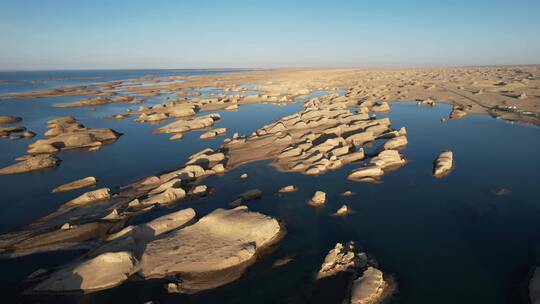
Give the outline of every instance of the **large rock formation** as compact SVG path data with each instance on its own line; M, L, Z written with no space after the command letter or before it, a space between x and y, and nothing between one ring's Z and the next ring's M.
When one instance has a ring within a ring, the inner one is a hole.
M282 230L277 220L256 212L250 212L244 205L230 210L218 209L201 219L195 224L172 233L163 238L150 242L147 246L141 261L141 275L145 278L177 277L180 281L177 286L178 291L186 293L192 293L224 285L240 277L246 267L253 263L259 250L270 245L278 240Z
M43 169L55 167L59 165L60 161L59 159L53 156L49 155L38 155L29 157L21 161L9 166L0 169L0 175L6 175L11 174L24 173Z

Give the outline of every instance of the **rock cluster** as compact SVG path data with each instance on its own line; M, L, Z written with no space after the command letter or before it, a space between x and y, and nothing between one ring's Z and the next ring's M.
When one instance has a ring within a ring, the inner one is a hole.
M337 103L315 99L305 104L305 110L299 113L285 117L276 122L262 128L247 138L239 137L224 141L224 146L228 152L228 167L233 167L251 161L270 157L275 159L275 164L280 170L300 172L309 175L318 175L341 167L346 164L364 159L363 145L376 139L400 136L399 132L391 130L389 119L371 119L368 114L362 113L355 114L346 109L349 105L348 101ZM403 145L403 139L394 140L394 146Z
M193 116L199 111L199 107L197 105L183 102L181 103L175 101L171 101L164 104L161 104L149 107L140 107L137 112L130 112L129 115L139 115L136 119L136 121L143 122L155 122L164 120L170 118L183 118Z
M28 154L46 154L55 153L61 150L70 149L99 147L106 143L114 142L122 135L111 129L89 129L78 123L75 118L69 116L56 119L47 122L48 131L44 134L48 138L38 140L28 146Z
M392 293L392 289L390 285L384 277L382 272L373 266L371 266L365 253L358 253L353 242L346 243L348 244L337 243L335 247L327 255L316 276L318 280L323 279L328 280L339 274L349 274L350 281L354 280L351 285L349 300L344 303L357 304L377 304L382 302L386 297Z
M181 228L191 223L196 215L193 209L185 209L162 216L147 223L134 226L128 226L116 233L109 236L106 243L96 249L89 252L83 260L72 263L51 274L33 288L31 292L54 292L58 293L79 292L93 292L110 288L120 285L138 270L138 259L148 242L170 231Z
M32 136L25 136L24 132L28 132L27 131L26 127L22 126L9 126L7 127L0 127L0 138L10 137L10 139L18 139L26 137L31 137L33 136L31 132L27 134ZM21 134L11 135L13 134L11 133L23 133Z
M405 164L405 160L397 150L383 150L369 160L369 165L359 168L353 170L348 174L348 179L356 181L369 182L374 182L378 181L378 178L384 174L384 170L389 169L396 168Z
M367 256L363 253L357 253L354 242L348 242L347 244L337 243L333 249L327 254L316 276L317 279L320 279L330 277L342 272L346 272L356 274L367 265Z

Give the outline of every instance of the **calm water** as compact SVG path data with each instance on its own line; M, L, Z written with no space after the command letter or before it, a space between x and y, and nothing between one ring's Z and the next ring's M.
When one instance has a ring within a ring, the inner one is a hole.
M365 184L346 181L347 173L359 164L353 164L318 177L278 172L265 161L248 164L226 174L205 179L204 183L214 188L214 194L203 200L179 204L175 207L133 219L133 223L143 222L174 210L193 207L200 217L219 207L225 207L238 193L254 188L262 189L265 197L249 204L250 209L276 217L286 224L287 234L275 251L262 257L240 280L224 287L190 297L166 294L160 282L131 282L115 289L81 297L39 297L40 302L110 303L114 302L137 303L154 300L164 303L340 303L337 290L326 298L315 297L313 277L328 250L337 242L353 240L378 261L379 267L396 278L400 289L391 303L520 303L530 266L536 264L540 247L540 159L540 128L523 126L493 119L487 116L472 115L462 120L441 123L440 118L447 117L451 107L443 105L427 108L408 103L394 103L389 115L395 128L406 126L410 143L403 152L409 162L401 169L384 175L382 184ZM56 209L59 205L84 191L52 195L48 192L57 185L89 175L97 176L100 186L117 187L157 172L181 166L189 155L206 147L218 147L224 136L210 141L197 139L201 131L189 133L182 141L170 142L167 137L150 134L158 125L146 125L127 120L107 120L103 116L123 111L130 106L119 104L102 106L93 111L87 108L60 109L51 107L52 103L79 99L71 97L43 99L38 101L0 101L0 114L23 115L23 124L39 134L43 134L46 120L63 115L73 115L89 127L109 127L125 134L116 142L96 152L63 152L58 155L64 161L57 169L46 172L0 177L2 187L0 231L5 232L25 224ZM222 119L215 127L228 127L228 137L235 132L248 134L269 122L300 110L300 103L291 106L259 105L242 106L238 112L221 111ZM22 287L19 280L39 268L60 265L76 253L52 253L11 260L0 260L0 285L5 297L12 298ZM431 177L432 160L444 149L454 150L455 170L442 180ZM26 145L36 139L13 141L2 139L0 143L0 166L6 165L25 152ZM329 201L323 209L316 209L305 202L317 190L326 191ZM356 212L344 218L330 216L344 202ZM276 195L278 188L291 183L300 188L296 193ZM282 267L272 268L272 262L282 257L292 257L293 261ZM509 188L510 193L502 197L494 196L493 191L501 187ZM166 96L147 99L148 104L163 102ZM37 303L39 298L19 297L18 301ZM355 191L354 197L342 197L338 194L346 190ZM250 178L240 182L238 175L248 173Z
M227 73L240 70L222 69L206 69L202 70L196 69L144 69L140 70L87 70L43 71L0 72L0 94L25 91L34 91L55 88L60 86L77 85L139 78L147 76L157 77L180 76L197 76L220 73Z

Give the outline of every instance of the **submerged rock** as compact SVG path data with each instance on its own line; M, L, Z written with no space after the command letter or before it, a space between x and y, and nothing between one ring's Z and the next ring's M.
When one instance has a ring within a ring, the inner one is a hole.
M0 115L0 124L9 124L18 122L22 120L22 118L17 116L5 115Z
M125 281L134 272L135 268L136 260L129 252L111 252L104 253L93 258L60 270L54 273L48 278L33 288L34 292L92 292L111 288L119 285Z
M178 291L184 293L192 293L221 286L239 278L247 267L255 261L257 252L277 241L281 234L282 230L277 220L256 212L250 212L244 205L230 210L218 209L202 218L195 224L167 235L166 237L148 243L140 264L140 273L145 279L170 277L175 276L178 280Z
M453 166L453 153L450 151L443 151L437 158L434 162L433 176L437 177L441 177L448 174L451 170Z
M535 267L533 275L529 282L528 286L529 292L529 299L531 304L540 304L540 267Z
M262 197L263 193L261 190L257 189L253 189L246 191L237 196L237 197L243 201L248 201L252 200L259 199Z
M94 186L96 184L96 180L95 177L88 177L81 179L77 180L61 185L57 187L52 190L52 193L63 192L71 191L74 190L86 187Z
M0 175L7 175L11 174L24 173L38 170L55 167L59 165L60 161L59 159L53 156L49 155L38 155L31 157L29 157L24 160L9 166L0 169Z
M510 193L510 190L507 188L501 187L503 188L499 188L494 191L494 194L499 197L505 196L506 195Z

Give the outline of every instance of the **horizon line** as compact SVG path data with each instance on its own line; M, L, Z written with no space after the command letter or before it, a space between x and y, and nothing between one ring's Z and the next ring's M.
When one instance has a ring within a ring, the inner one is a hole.
M390 69L439 68L463 68L486 67L499 67L522 66L533 66L540 65L540 63L520 63L518 64L491 64L469 65L407 65L401 66L397 65L393 66L378 65L370 66L291 66L269 67L227 67L205 68L165 68L161 67L151 68L146 67L142 68L66 68L40 69L0 69L0 72L50 72L73 71L116 71L157 70L188 70L201 71L224 70L244 70L248 71L261 70L297 69L319 69L323 70L338 69Z

